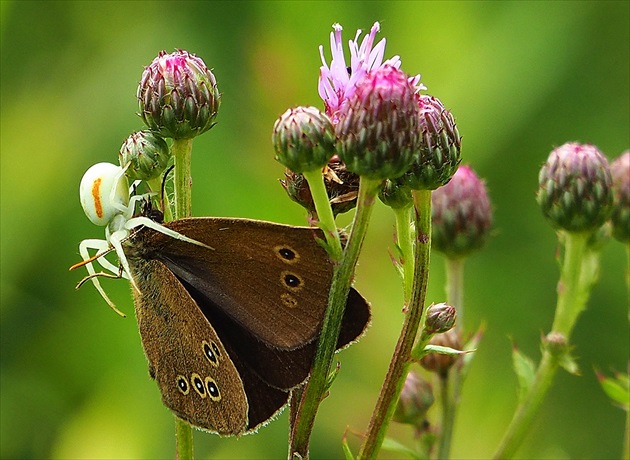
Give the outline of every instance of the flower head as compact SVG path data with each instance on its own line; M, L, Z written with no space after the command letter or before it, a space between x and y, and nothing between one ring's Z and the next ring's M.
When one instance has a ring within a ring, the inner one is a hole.
M149 66L145 68L137 92L141 117L149 129L160 134L163 138L191 138L201 134L211 128L215 123L220 101L220 96L215 77L200 58L183 50L178 50L170 55L162 50Z
M352 95L339 113L339 119L335 127L337 138L337 153L349 170L370 179L383 179L399 177L407 171L420 147L420 110L417 104L415 90L404 72L392 66L383 66L366 74L358 83Z
M539 185L537 200L545 217L556 227L572 232L592 232L601 226L608 218L612 210L612 179L607 159L595 146L587 144L571 143L566 143L552 151L539 173Z
M324 54L324 48L320 45L320 55L322 62L320 73L318 88L320 96L325 102L326 112L335 124L338 120L338 112L347 102L354 92L357 84L367 73L385 66L389 66L399 69L401 65L400 56L395 56L383 62L386 40L383 39L374 45L376 34L380 29L380 24L376 21L359 46L359 38L362 31L358 30L354 40L349 40L350 58L350 65L347 65L343 49L342 36L342 27L339 23L332 26L334 30L330 35L332 59L328 66ZM408 78L417 91L426 88L419 83L420 75Z
M466 256L475 250L481 248L487 239L492 225L492 210L484 183L469 166L464 165L459 167L449 183L436 189L432 194L432 219L433 223L432 242L432 247L452 258L458 258Z
M143 130L131 134L122 145L119 152L119 162L121 167L127 167L126 174L131 180L148 180L156 178L165 170L170 159L171 155L168 145L162 138L148 130Z
M300 173L323 168L328 162L334 153L336 140L333 126L329 118L315 107L304 107L300 106L286 111L275 123L272 136L272 140L276 154L276 159L292 171Z

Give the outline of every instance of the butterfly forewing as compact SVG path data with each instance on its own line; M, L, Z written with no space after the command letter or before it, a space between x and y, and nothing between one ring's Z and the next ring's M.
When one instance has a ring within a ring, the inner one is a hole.
M155 257L163 261L174 274L191 285L220 308L237 323L246 328L259 340L277 348L290 349L302 346L317 337L326 306L333 268L326 252L317 242L315 230L244 219L193 218L177 220L166 224L169 228L212 247L212 250L185 242L151 231L150 236Z

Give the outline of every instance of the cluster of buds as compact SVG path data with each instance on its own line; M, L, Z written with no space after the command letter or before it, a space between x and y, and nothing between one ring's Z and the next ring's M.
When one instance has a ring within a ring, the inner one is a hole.
M380 28L377 22L363 41L359 42L360 30L350 43L351 65L346 65L341 36L341 26L335 24L331 35L332 61L328 65L321 47L322 64L318 91L324 100L326 115L311 107L292 109L281 116L274 126L273 139L277 160L287 167L286 178L283 184L292 199L312 210L310 194L304 190L302 172L319 168L323 170L331 201L338 200L338 209L351 209L354 190L343 187L348 181L327 175L333 167L328 163L333 155L337 155L344 173L382 182L381 200L394 207L405 207L411 205L411 188L432 190L447 183L456 171L460 161L461 138L452 115L437 98L418 94L425 87L419 83L420 75L410 77L400 69L401 63L398 57L383 61L385 38L375 45L375 37ZM351 180L352 188L357 181ZM335 170L336 177L342 176Z

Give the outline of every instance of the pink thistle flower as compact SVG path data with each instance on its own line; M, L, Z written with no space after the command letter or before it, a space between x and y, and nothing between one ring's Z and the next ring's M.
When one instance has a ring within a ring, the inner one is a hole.
M342 107L346 105L347 101L354 93L357 83L369 72L388 66L400 69L401 61L397 55L383 62L386 41L384 38L374 46L375 35L380 29L379 23L375 22L371 29L369 34L364 37L359 46L359 38L362 32L358 29L354 40L349 40L350 58L350 67L346 63L342 41L342 27L339 23L332 26L334 30L330 35L332 58L329 66L325 60L323 45L319 47L322 63L319 80L318 89L320 96L324 101L326 113L336 125L338 121L338 113ZM409 77L409 81L417 92L427 88L420 83L420 74L413 77Z

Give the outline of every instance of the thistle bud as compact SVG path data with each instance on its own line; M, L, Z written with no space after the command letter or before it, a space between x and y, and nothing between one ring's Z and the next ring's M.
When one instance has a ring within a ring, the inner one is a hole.
M349 170L367 178L375 180L398 177L408 169L419 146L419 114L420 110L416 101L415 88L403 72L388 64L369 73L358 82L355 90L339 114L339 120L335 127L338 140L337 145L337 152Z
M119 153L119 164L124 168L128 163L129 166L126 171L126 175L132 180L150 180L158 177L166 168L171 155L168 145L162 138L147 130L136 132L130 135L121 146Z
M544 215L554 227L563 229L570 232L590 232L600 227L608 218L612 209L612 179L607 160L597 148L589 144L567 143L552 151L547 161L540 171L537 198L538 203Z
M425 329L427 333L432 334L444 333L453 328L456 321L457 313L455 308L445 303L440 303L438 304L432 304L428 309L426 318Z
M420 360L422 367L429 371L434 372L441 376L445 376L454 363L459 359L459 356L436 353L429 353ZM460 350L462 345L458 334L453 328L444 333L434 335L429 342L430 344L435 345L449 347L456 350Z
M432 386L430 383L414 372L409 372L407 376L404 384L393 416L393 420L399 423L408 424L418 427L422 426L426 418L427 412L434 402L434 398Z
M612 178L613 208L611 219L613 226L613 236L621 242L630 243L630 149L616 159L610 166Z
M215 123L220 101L220 95L214 75L200 58L183 50L178 50L170 55L162 50L149 66L145 68L137 92L140 114L148 128L165 138L186 139L195 137L210 129Z
M492 214L491 207L484 183L480 180L469 166L460 166L449 183L439 188L432 193L432 219L433 223L432 236L432 248L452 258L464 257L474 250L481 248L487 239L492 225Z
M334 216L347 212L356 207L359 183L359 176L354 173L349 172L338 156L334 155L330 160L323 172L325 185L329 198ZM291 199L305 208L311 216L316 216L316 211L308 184L302 173L296 173L288 169L285 172L285 179L280 181L285 190Z
M333 126L329 118L315 107L298 107L288 110L275 122L272 136L272 140L276 154L276 159L290 170L299 173L311 171L323 168L328 162L334 153L336 140Z
M543 347L551 353L555 357L561 356L570 351L570 347L565 336L558 332L551 332L544 337L543 336L542 343Z
M447 183L455 173L461 160L461 139L454 118L438 98L426 95L419 96L418 103L420 110L419 122L421 131L420 154L416 156L408 171L400 180L415 190L434 190Z

